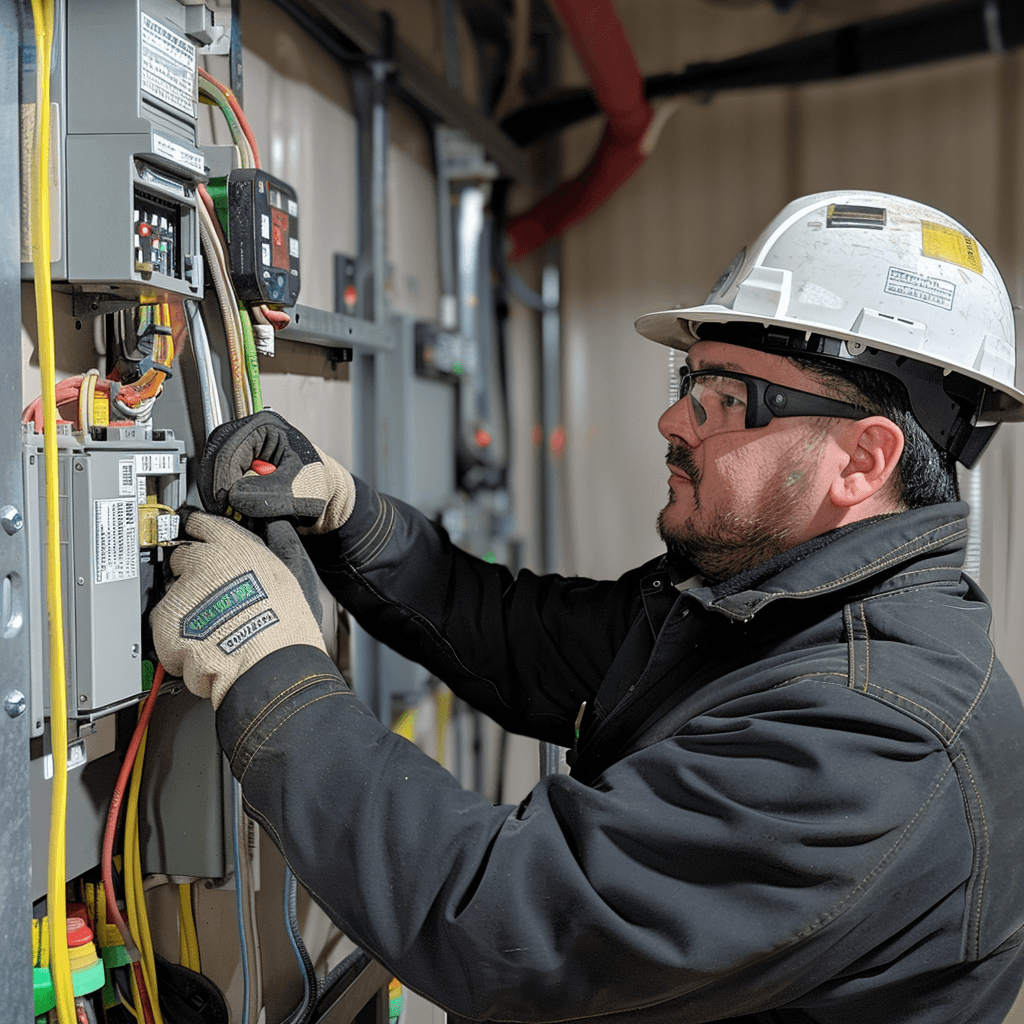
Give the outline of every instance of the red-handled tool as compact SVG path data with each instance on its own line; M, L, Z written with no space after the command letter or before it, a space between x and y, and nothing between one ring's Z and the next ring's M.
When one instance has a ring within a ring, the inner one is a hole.
M274 464L258 459L253 459L248 470L242 476L247 477L256 475L261 476L271 475L277 468ZM234 511L230 505L225 509L225 514L229 517L240 523L249 527L241 514Z

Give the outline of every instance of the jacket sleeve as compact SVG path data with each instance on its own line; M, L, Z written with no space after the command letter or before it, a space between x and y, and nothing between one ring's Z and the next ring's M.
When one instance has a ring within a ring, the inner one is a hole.
M383 728L344 685L326 656L312 648L292 647L266 658L235 683L217 712L218 735L252 812L279 845L296 875L342 930L413 988L452 1012L478 1020L542 1022L631 1013L671 1004L671 1012L647 1020L708 1021L783 1005L838 975L864 967L866 953L892 941L882 959L931 941L937 915L959 920L972 853L956 776L941 745L908 718L829 680L809 678L722 706L693 720L685 732L618 761L590 788L566 776L545 777L520 806L494 806L465 789L416 747ZM927 918L927 934L913 932Z
M643 567L614 582L538 575L522 570L515 579L504 566L490 564L455 547L443 529L403 502L381 495L357 479L355 511L343 528L326 535L304 537L306 547L320 576L335 597L372 636L431 671L463 699L511 731L568 746L580 704L595 693L641 606L638 583Z

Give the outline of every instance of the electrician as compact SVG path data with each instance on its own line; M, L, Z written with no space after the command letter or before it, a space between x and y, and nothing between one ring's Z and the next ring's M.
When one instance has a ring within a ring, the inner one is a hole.
M668 444L669 498L658 523L668 553L610 582L509 572L455 549L443 531L407 505L374 492L272 412L221 426L212 434L198 477L206 512L292 518L321 580L371 634L422 665L507 729L570 748L571 774L545 777L519 806L493 806L381 723L353 696L329 658L298 581L255 536L218 514L193 513L171 567L179 577L152 616L157 651L168 670L217 707L217 733L252 814L266 828L303 884L341 929L411 987L455 1014L478 1020L547 1022L588 1019L673 1024L734 1018L764 1022L1000 1022L1024 977L1024 709L989 640L990 606L962 569L969 511L959 500L955 462L973 463L999 420L1021 416L1010 299L991 258L959 224L936 210L882 193L813 195L790 204L728 269L703 305L641 316L639 333L688 353L680 397L658 423ZM254 457L277 465L273 475L242 477Z

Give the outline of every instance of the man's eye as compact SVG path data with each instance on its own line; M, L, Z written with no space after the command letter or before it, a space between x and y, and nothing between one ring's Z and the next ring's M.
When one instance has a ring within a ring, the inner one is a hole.
M737 396L729 394L721 395L722 399L722 404L727 408L731 408L741 406L745 403Z

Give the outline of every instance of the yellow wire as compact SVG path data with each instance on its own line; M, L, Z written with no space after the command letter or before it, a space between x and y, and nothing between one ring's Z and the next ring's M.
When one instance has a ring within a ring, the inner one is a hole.
M118 992L118 997L120 1005L129 1012L130 1015L137 1021L139 1021L139 1017L134 1006L133 1008L120 992ZM135 991L136 982L135 984L134 972L131 972L133 992Z
M31 216L34 281L44 424L44 455L47 519L47 601L49 609L51 738L53 769L47 886L51 960L59 1024L74 1024L76 1016L66 930L67 711L61 583L58 475L56 424L54 332L50 262L49 158L50 154L50 53L54 15L54 0L32 0L36 54L37 86L36 127L32 167Z
M436 692L437 748L435 758L443 767L446 763L446 748L447 732L452 716L454 694L446 688L439 688Z
M201 973L198 939L192 906L190 885L183 883L178 886L179 896L180 938L182 954L181 959L182 964L197 973Z
M148 727L142 737L133 767L126 808L125 829L125 866L126 903L129 916L129 925L139 949L154 1020L158 1024L163 1024L159 1006L155 961L142 878L138 823L138 809L143 765L148 733Z

